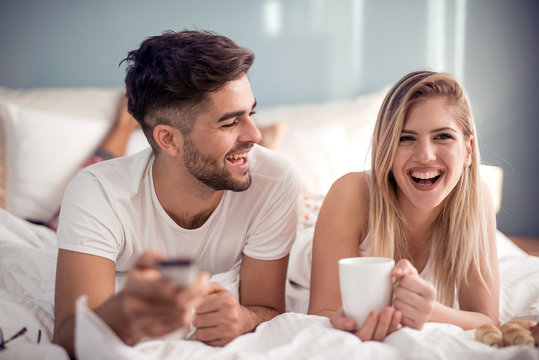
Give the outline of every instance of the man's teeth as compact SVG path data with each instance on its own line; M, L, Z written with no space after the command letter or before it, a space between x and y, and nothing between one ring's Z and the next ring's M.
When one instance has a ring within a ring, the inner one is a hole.
M227 159L232 159L236 160L240 158L245 158L247 155L247 153L241 153L239 154L235 154L229 155L228 154Z
M420 179L431 179L442 174L440 170L435 170L433 171L422 172L416 171L412 171L411 174L412 177Z

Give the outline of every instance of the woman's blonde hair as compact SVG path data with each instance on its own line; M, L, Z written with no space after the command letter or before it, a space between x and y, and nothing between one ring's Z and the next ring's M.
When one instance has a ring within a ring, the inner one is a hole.
M475 127L467 97L456 79L448 74L425 71L411 73L402 78L387 94L378 115L372 142L372 161L369 223L373 254L377 256L386 256L396 259L411 258L404 231L406 222L399 208L396 193L396 184L391 171L394 157L399 141L406 116L413 105L434 98L442 101L451 107L462 129L465 140L474 138L472 144L471 165L465 168L457 184L444 202L442 210L436 221L437 225L432 235L432 253L428 253L433 264L434 281L438 294L438 300L448 306L454 306L455 292L466 279L471 270L480 274L482 264L488 267L487 255L489 251L486 226L486 215L483 206L479 171L480 159Z

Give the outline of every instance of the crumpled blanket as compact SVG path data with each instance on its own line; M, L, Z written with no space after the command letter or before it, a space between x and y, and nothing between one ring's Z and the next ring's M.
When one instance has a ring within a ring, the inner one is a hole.
M259 326L256 331L239 337L223 348L213 348L197 341L173 340L144 342L132 347L126 345L105 325L97 315L87 308L85 298L80 298L77 305L77 333L76 337L77 355L80 360L91 360L95 359L112 360L128 359L132 360L165 359L280 359L443 359L475 360L480 359L539 359L539 350L520 346L494 349L473 340L473 331L465 331L453 325L429 323L420 331L404 328L387 337L384 342L362 342L352 334L334 329L327 318L295 313L285 313Z

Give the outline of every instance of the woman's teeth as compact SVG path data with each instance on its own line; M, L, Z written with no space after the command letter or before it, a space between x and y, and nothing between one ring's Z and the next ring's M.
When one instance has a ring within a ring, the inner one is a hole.
M420 179L423 180L427 179L431 179L441 174L441 171L439 170L435 170L433 171L422 172L416 171L412 171L410 175L414 178Z

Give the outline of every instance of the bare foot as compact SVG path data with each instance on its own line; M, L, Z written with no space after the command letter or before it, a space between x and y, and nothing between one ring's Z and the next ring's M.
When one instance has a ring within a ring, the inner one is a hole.
M115 123L106 137L98 148L102 149L115 156L123 156L125 152L130 135L139 125L137 121L127 112L127 100L123 95Z
M258 127L262 135L262 139L259 144L263 146L277 151L288 129L287 125L281 122L277 122L272 124Z

